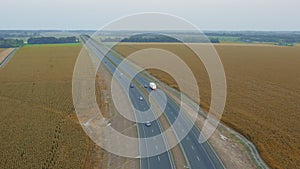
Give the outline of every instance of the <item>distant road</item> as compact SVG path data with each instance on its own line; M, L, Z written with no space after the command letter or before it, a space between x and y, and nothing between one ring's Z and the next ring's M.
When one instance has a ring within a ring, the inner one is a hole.
M188 132L185 138L180 142L180 146L188 164L187 168L198 169L222 169L225 167L207 142L200 144L198 141L200 135L200 131L194 125L190 131L187 124L190 122L187 116L179 114L179 105L172 100L171 97L167 96L167 102L164 114L169 122L172 124L177 119L181 125L179 130L175 130L175 134L179 136L179 132ZM129 96L135 109L144 110L149 109L149 102L141 90L150 94L151 89L142 87L149 83L152 78L148 75L142 73L135 76L134 79L141 88L135 87L130 89ZM87 47L89 47L99 58L103 59L104 64L109 71L113 74L116 70L116 67L123 61L119 58L124 58L114 50L112 55L111 53L103 57L103 53L107 53L105 47L93 41L89 41L84 35L82 38L85 42ZM162 169L175 168L173 160L173 157L170 151L153 157L143 158L141 160L141 168L150 169ZM158 135L163 131L158 120L151 121L151 127L147 127L139 122L137 126L140 137L150 137ZM134 75L133 65L123 65L119 71L124 74ZM148 150L158 148L152 145L156 145L151 142L140 143L140 151L144 151L147 152ZM118 80L121 85L125 85L126 76L123 76ZM165 141L164 135L158 142L163 143L167 148L168 144ZM141 95L146 100L142 101L138 99ZM136 113L136 118L144 118L139 115L141 114ZM177 168L183 168L183 166L177 166Z

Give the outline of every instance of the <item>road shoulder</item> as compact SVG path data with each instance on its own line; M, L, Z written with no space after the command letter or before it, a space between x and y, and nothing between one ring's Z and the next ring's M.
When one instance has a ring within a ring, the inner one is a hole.
M17 49L15 48L9 48L5 50L0 53L0 67L4 65L9 56Z

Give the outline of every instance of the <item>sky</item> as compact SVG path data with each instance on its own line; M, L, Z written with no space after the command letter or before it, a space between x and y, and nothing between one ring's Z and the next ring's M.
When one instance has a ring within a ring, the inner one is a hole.
M121 17L136 13L149 12L160 12L167 13L181 17L189 21L202 30L272 30L276 31L285 30L289 31L293 30L296 31L300 30L300 0L2 0L0 13L1 19L0 30L23 29L32 29L37 30L46 29L75 30L83 29L86 30L97 30L111 21Z

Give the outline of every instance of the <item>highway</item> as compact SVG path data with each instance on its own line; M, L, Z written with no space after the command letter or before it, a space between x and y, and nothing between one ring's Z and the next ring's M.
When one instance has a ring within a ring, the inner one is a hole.
M178 137L183 134L185 137L180 141L180 146L187 162L188 168L197 169L201 168L206 169L220 169L225 167L214 152L210 145L206 142L201 144L198 141L200 134L199 129L195 126L189 126L191 123L190 119L184 113L180 112L179 105L173 101L170 97L166 95L166 104L163 112L170 124L175 124L175 133ZM136 71L134 63L121 64L123 56L114 51L104 56L107 52L107 49L99 44L91 40L89 40L84 36L81 38L86 42L85 45L96 55L101 59L103 59L104 64L110 73L114 74L116 71L116 67L119 66L119 77L118 82L124 87L132 83L134 87L129 89L129 93L128 94L134 107L138 110L143 111L149 109L150 105L149 101L145 94L149 94L153 91L149 88L144 88L143 86L151 81L152 77L143 73L135 74ZM137 126L139 137L144 138L153 137L155 140L146 139L146 141L140 143L140 153L145 154L156 149L157 151L168 148L168 144L164 135L160 135L162 132L162 128L158 119L151 122L151 126L147 127L144 123L137 123ZM168 151L152 157L142 158L140 162L140 168L144 169L162 169L175 168L174 159L170 151ZM155 112L147 113L147 116L143 115L139 112L135 112L136 119L140 121L145 121L148 119L155 119ZM127 77L127 75L134 77L134 82L130 82ZM154 99L160 99L161 95L156 95ZM139 100L140 95L145 99ZM177 168L182 168L182 166L177 166Z

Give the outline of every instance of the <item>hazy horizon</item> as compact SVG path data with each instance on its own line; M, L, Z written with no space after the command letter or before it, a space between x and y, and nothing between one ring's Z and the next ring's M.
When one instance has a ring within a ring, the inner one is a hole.
M167 13L181 17L193 23L201 30L216 31L300 31L300 22L296 22L300 17L300 2L296 0L288 0L284 1L276 0L267 0L263 1L255 0L251 1L247 0L229 0L225 1L221 0L204 1L190 0L181 1L167 0L163 1L155 0L151 1L131 0L126 1L116 0L105 1L91 0L79 1L81 0L67 0L63 1L55 0L17 0L13 1L6 1L2 3L3 8L0 12L1 16L10 16L8 17L3 17L2 22L0 26L0 30L97 30L106 24L121 17L137 13L150 12Z
M230 31L235 32L300 32L300 28L299 30L262 30L258 30L252 29L254 30L246 29L242 30L226 29L221 30L215 29L211 29L209 30L202 30L200 31L207 32L232 32ZM0 31L98 31L100 30L92 29L0 29ZM177 31L182 32L187 31L189 30L171 30L172 31ZM123 30L118 30L121 31L125 31ZM165 30L165 31L169 31L169 30ZM129 29L128 31L130 31Z

